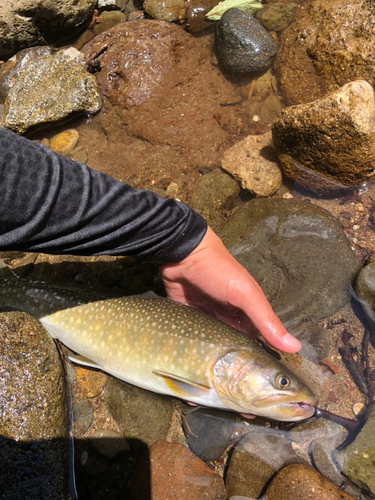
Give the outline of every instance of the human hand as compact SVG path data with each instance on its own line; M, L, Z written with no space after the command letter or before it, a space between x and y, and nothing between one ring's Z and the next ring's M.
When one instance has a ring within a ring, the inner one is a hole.
M207 233L197 247L182 261L178 263L163 265L159 268L167 294L169 298L196 307L213 315L248 335L253 337L252 324L256 327L262 335L273 347L286 352L297 352L301 347L300 342L288 333L273 311L263 292L258 284L227 250L220 239L209 227Z

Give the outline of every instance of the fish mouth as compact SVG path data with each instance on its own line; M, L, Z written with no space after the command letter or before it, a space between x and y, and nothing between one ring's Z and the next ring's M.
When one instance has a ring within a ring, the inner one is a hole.
M253 401L254 408L259 409L259 413L265 413L275 416L273 417L282 420L300 420L308 418L314 414L315 410L314 406L317 402L317 397L312 394L307 396L302 400L296 400L295 396L282 395L274 396L270 396Z

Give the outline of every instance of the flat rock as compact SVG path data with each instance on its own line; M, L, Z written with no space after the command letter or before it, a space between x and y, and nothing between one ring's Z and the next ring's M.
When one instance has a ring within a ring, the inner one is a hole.
M4 499L26 498L32 500L54 500L58 498L69 498L67 427L67 416L63 373L59 355L52 339L36 319L24 313L10 312L0 314L0 334L1 338L0 349L1 368L0 389L0 405L2 412L0 423L1 446L0 451L0 497Z
M288 177L295 180L301 175L301 169L295 167L295 165L318 173L334 181L347 185L359 185L373 179L375 175L375 98L373 89L370 84L364 81L356 81L347 84L338 90L314 102L291 107L284 109L273 124L272 129L273 143L283 170Z
M132 498L144 499L149 498L156 500L200 500L204 499L211 500L227 500L227 493L222 478L214 472L201 460L192 453L189 449L182 445L163 441L158 441L151 447L149 451L143 454L136 466L132 479L131 486Z
M336 486L310 466L299 464L291 464L283 468L275 477L267 488L265 495L269 500L289 500L292 498L295 500L317 499L322 500L354 500L355 498Z
M313 101L349 82L361 79L368 81L373 86L375 82L375 10L373 2L364 0L331 0L327 2L323 0L309 0L303 2L302 8L298 9L295 21L281 34L278 53L274 65L283 98L287 105L299 104Z
M228 150L224 152L222 163L222 168L232 175L241 184L242 188L262 197L272 196L281 186L282 176L280 169L277 164L277 157L274 150L271 145L271 133L260 135L247 137L233 146Z
M232 254L250 273L260 285L282 321L311 315L317 318L331 315L346 304L350 300L349 285L353 276L359 270L359 262L351 250L340 222L325 210L311 204L282 199L254 199L237 209L218 234Z
M31 127L45 123L56 122L68 117L75 113L94 113L100 110L101 100L97 87L95 77L87 72L85 63L82 54L73 47L50 55L44 55L31 61L20 70L15 81L8 91L4 108L4 127L19 133L23 133Z
M224 68L231 71L242 73L248 73L267 70L271 65L277 52L277 45L273 38L259 21L254 17L239 9L231 8L226 11L218 22L216 27L215 44L219 61Z

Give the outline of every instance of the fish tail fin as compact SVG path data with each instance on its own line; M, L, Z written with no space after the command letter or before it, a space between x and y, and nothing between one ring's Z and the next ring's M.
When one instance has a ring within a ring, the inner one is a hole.
M12 275L12 273L8 266L6 265L4 261L0 258L0 278L4 278L3 277Z

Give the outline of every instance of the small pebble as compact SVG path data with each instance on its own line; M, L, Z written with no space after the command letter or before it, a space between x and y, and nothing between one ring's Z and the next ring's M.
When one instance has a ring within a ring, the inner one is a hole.
M54 136L50 141L49 147L54 151L60 154L66 154L72 151L76 145L78 141L79 137L77 130L73 129L68 129Z
M353 404L352 408L353 414L357 416L361 414L366 407L365 406L363 403L358 402L354 404Z

